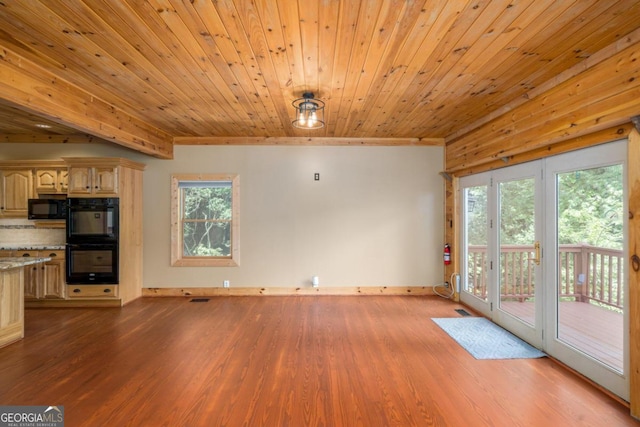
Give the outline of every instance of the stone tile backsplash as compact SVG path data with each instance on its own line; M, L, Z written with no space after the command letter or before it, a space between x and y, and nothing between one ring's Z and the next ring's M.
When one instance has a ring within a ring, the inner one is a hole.
M0 219L0 247L30 246L31 245L49 245L53 246L65 244L65 230L62 228L36 228L34 222L26 219Z

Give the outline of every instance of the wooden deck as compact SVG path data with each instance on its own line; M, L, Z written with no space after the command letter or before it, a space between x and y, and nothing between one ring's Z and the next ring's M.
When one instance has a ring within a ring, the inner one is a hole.
M559 308L559 333L557 337L562 341L586 353L619 371L623 371L623 315L588 303L572 302L561 302ZM502 302L501 306L503 310L522 319L527 322L533 324L534 320L534 302Z

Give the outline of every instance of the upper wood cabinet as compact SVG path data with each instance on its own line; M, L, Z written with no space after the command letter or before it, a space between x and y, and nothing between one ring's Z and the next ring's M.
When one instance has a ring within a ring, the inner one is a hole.
M41 194L67 194L68 190L68 170L65 166L64 168L36 168L34 176L35 192Z
M32 169L20 169L4 168L0 170L0 217L27 217L28 199L33 197L33 174Z
M66 194L67 165L62 160L8 160L0 162L0 218L26 218L28 213L28 199L44 193Z
M123 197L123 185L132 186L133 191L142 191L131 177L135 175L134 171L142 172L144 169L144 165L124 158L98 158L75 157L73 158L62 158L68 167L68 188L67 195L70 197Z
M68 173L68 189L67 193L69 196L84 195L118 196L118 166L98 166L94 167L88 166L69 166Z

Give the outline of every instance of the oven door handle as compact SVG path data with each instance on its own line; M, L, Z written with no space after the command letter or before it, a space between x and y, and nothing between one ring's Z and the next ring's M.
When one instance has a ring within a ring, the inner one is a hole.
M70 249L103 249L108 250L112 248L117 245L114 243L67 243L66 246Z

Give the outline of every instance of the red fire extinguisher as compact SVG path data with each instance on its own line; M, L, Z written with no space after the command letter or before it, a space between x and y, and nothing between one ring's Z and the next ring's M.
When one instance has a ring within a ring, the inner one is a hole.
M447 242L444 246L444 264L447 265L451 264L451 251L450 246Z

